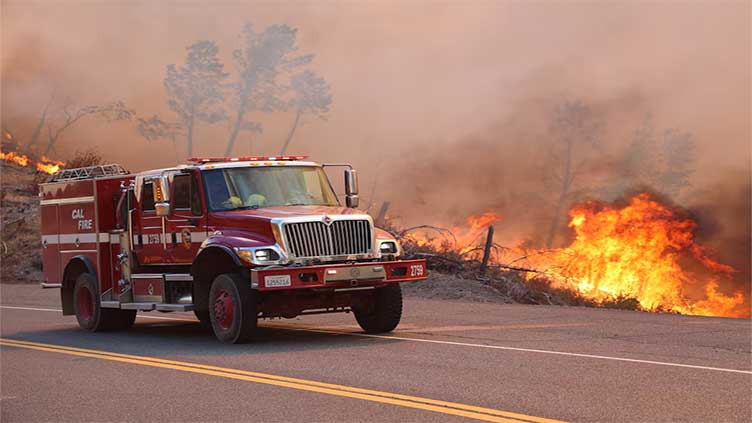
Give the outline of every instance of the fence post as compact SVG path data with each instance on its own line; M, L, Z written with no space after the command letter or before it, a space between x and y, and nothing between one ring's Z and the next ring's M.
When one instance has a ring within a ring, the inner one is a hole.
M493 245L494 228L493 226L489 226L485 245L483 253L483 256L480 270L481 274L485 274L488 265L488 261L490 257L491 249Z

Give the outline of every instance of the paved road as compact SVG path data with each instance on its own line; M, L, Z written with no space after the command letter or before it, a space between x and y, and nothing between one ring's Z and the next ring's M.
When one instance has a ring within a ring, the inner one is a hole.
M406 299L404 321L392 336L367 336L360 334L351 315L324 315L263 323L263 340L254 344L233 346L219 344L186 313L141 313L134 328L124 333L87 333L78 328L74 317L63 317L58 311L58 291L27 286L1 285L0 290L1 368L0 419L5 422L96 420L101 421L419 421L572 421L689 421L693 422L752 421L752 328L750 320L693 317L578 308L488 304Z

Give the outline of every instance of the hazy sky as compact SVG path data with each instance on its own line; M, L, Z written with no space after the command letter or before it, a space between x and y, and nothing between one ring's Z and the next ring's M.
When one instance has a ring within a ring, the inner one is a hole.
M54 90L56 112L67 98L79 105L121 99L145 117L156 113L169 118L162 85L166 64L182 62L186 46L200 39L216 40L230 72L233 68L230 51L240 46L240 29L249 20L259 29L278 22L297 27L300 52L317 54L313 68L331 83L334 103L326 121L308 119L298 133L289 151L311 155L319 161L350 161L361 167L364 184L370 184L377 172L383 180L438 152L515 142L533 144L547 133L546 113L564 98L580 98L603 109L606 117L604 135L611 144L626 143L645 114L651 113L657 130L674 128L693 133L699 152L694 181L699 185L730 167L748 172L750 156L750 3L746 1L412 1L386 2L366 1L264 2L232 1L30 1L2 0L2 124L20 139L28 139L38 116ZM87 120L65 135L60 147L69 153L79 145L97 145L110 161L120 162L133 170L174 164L176 156L168 142L151 143L139 138L131 126ZM290 127L292 115L249 116L264 123L264 133L253 137L254 153L276 153ZM222 154L226 138L226 124L199 127L196 148L199 154ZM248 135L238 141L238 152L248 152ZM379 191L388 198L394 186L385 186Z

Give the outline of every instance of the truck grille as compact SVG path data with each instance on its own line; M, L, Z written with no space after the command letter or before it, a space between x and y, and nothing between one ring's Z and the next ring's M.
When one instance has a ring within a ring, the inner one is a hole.
M372 246L371 226L369 220L335 220L329 225L319 222L284 223L284 230L290 255L297 258L367 254L371 252Z

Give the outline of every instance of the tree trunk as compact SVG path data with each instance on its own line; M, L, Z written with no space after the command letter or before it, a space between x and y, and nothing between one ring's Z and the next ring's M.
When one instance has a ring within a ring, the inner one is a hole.
M46 122L46 117L48 109L54 97L54 93L50 100L45 106L39 120L37 125L33 133L29 144L29 148L37 143L42 130Z
M44 156L49 156L51 152L54 148L54 146L57 141L59 135L50 135L49 137L48 144L43 155Z
M229 139L225 152L225 157L231 157L237 137L241 128L246 110L246 101L244 98L239 105L234 126Z
M188 122L187 127L187 136L186 140L187 144L187 153L188 157L186 158L190 158L193 157L193 138L194 120L195 120L193 116L191 116Z
M390 206L390 202L388 201L384 201L386 202L383 202L376 219L374 223L375 227L382 227L386 222L386 214Z
M302 113L300 109L298 109L292 126L289 132L286 140L280 152L280 156L285 154L290 143L294 135L299 124L300 118Z
M180 161L179 155L177 147L177 144L174 133L170 138L172 138L171 139L176 160L176 163L179 163Z
M566 205L566 201L570 190L573 177L572 172L572 140L567 140L567 151L564 172L562 178L562 185L556 207L547 238L546 244L549 249L553 247L559 225L561 215L564 211Z

